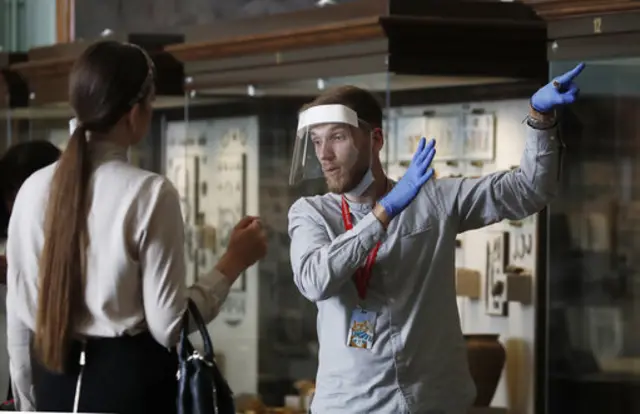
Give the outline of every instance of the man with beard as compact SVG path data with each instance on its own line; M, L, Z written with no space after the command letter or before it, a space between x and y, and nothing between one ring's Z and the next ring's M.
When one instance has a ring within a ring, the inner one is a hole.
M460 326L456 303L454 258L456 234L508 219L519 220L538 212L552 199L558 187L561 141L557 138L555 108L576 101L578 90L573 81L585 67L581 64L539 90L531 99L531 109L526 121L528 136L519 169L497 173L478 178L430 179L434 171L429 166L435 152L433 141L422 140L405 175L396 184L386 177L379 156L383 143L381 107L372 95L362 89L347 86L325 92L301 110L290 183L323 175L331 193L299 199L289 210L290 256L296 285L305 297L316 303L318 310L317 329L320 348L316 390L312 405L313 413L383 413L466 414L474 399L475 389L468 369L466 349Z

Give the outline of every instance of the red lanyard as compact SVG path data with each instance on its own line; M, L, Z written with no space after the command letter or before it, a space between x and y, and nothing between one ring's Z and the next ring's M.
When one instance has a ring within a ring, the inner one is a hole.
M354 276L354 278L359 296L361 300L365 300L372 273L372 269L378 253L381 244L379 241L368 256L365 265L357 270ZM342 195L342 215L344 226L347 231L353 229L353 224L350 209L345 197Z

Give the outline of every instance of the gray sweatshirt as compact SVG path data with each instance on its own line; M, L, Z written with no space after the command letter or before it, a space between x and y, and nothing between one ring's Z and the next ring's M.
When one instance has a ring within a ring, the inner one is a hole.
M312 406L313 413L332 414L388 413L465 414L475 398L475 388L468 370L466 348L460 326L456 302L455 277L455 241L458 233L482 227L506 219L521 219L538 212L550 201L557 191L560 163L560 143L554 130L536 130L528 126L528 136L519 169L495 173L479 178L454 178L433 179L425 184L413 202L385 229L372 213L370 205L349 202L354 224L353 230L344 231L339 195L329 194L299 199L289 210L290 255L296 285L305 297L316 303L318 309L317 330L320 346L316 390ZM377 313L374 346L369 350L347 347L348 327L352 312L360 303L352 276L365 262L368 254L378 241L382 242L375 264L364 307Z

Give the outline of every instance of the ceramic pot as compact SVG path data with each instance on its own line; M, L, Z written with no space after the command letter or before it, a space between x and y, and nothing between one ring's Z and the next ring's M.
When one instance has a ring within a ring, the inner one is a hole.
M498 340L499 335L495 334L465 334L469 365L470 372L476 386L477 394L474 406L479 407L488 407L492 401L504 367L506 358L506 353L504 348Z

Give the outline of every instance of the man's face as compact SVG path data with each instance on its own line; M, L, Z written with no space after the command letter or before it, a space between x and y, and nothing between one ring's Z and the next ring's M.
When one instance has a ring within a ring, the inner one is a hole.
M310 131L312 142L330 192L337 193L346 193L357 186L368 169L371 161L371 141L368 135L360 129L351 127L345 124L321 124L313 127Z

